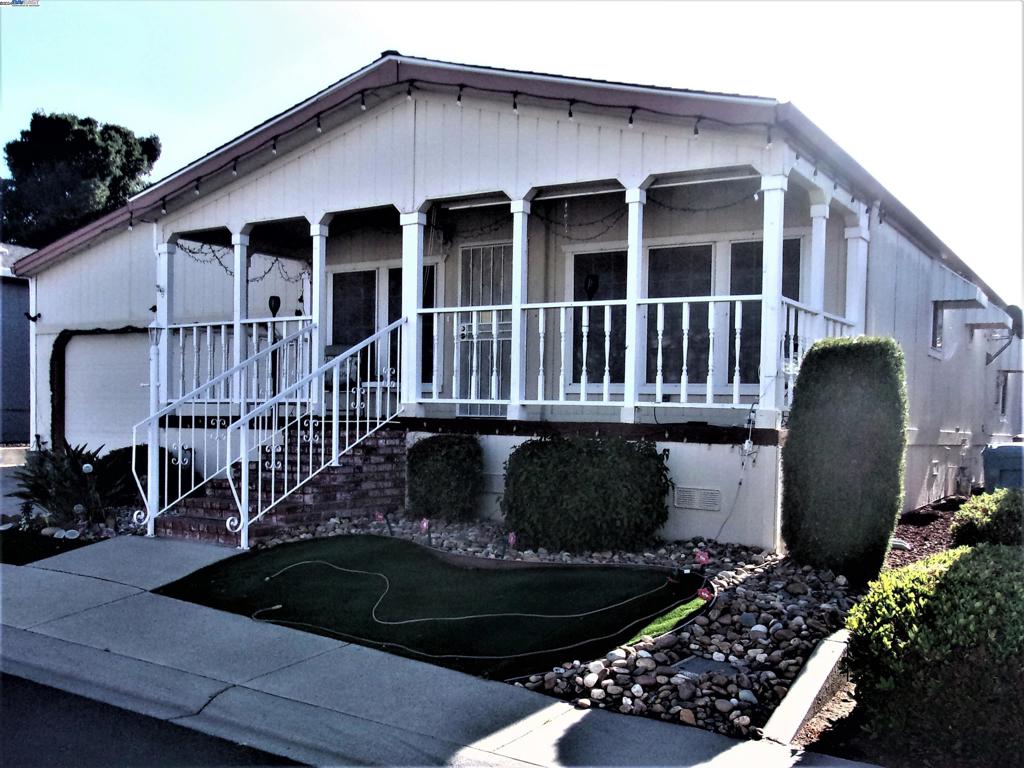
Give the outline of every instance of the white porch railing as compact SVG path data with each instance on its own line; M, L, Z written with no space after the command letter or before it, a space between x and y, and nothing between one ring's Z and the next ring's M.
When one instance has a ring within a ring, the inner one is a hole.
M761 294L639 299L638 313L641 338L640 361L641 376L634 405L660 407L725 408L745 407L760 396ZM626 300L529 303L522 306L523 405L624 406ZM511 338L512 307L505 305L422 309L421 317L432 319L424 341L424 365L432 388L423 401L480 406L508 404L512 401L509 385L515 340ZM853 325L839 316L817 312L798 302L783 298L779 341L784 406L789 406L793 382L806 351L816 338L848 335Z
M233 448L228 476L239 513L227 520L228 531L240 534L240 548L248 548L249 528L269 511L328 467L337 464L339 458L401 413L401 330L407 319L403 317L301 378L259 406L248 411L228 428L227 441Z
M229 426L249 404L262 402L269 393L289 389L292 383L310 370L309 358L297 354L298 350L310 350L314 326L307 324L275 342L268 344L238 365L222 371L155 412L132 428L133 474L146 508L136 515L136 523L146 522L149 535L153 535L155 518L215 477L226 471L233 458L228 438ZM142 438L148 446L145 485L140 476L135 458ZM172 470L178 476L171 482ZM151 375L158 366L151 365Z
M205 322L173 324L167 328L168 378L167 391L162 393L165 404L180 398L234 366L234 327L231 321L213 323ZM311 319L308 315L276 318L249 319L241 322L245 344L241 358L249 358L276 342L311 324ZM254 379L250 377L249 392L257 396L272 396L271 382L277 377L277 371L281 369L286 380L289 376L290 369L310 359L309 337L302 337L301 341L268 362L268 370L260 372ZM230 389L226 387L221 390L206 393L213 399L228 402L232 401ZM308 366L303 373L308 373Z

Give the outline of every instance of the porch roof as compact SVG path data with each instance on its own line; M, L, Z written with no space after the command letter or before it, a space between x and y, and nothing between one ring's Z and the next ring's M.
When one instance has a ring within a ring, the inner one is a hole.
M848 154L793 105L770 98L643 85L470 65L406 56L394 51L384 51L377 60L269 119L136 194L126 204L20 260L13 269L19 275L31 276L109 232L160 210L166 200L188 191L200 180L231 169L235 161L309 125L328 112L354 102L368 92L420 85L464 90L471 94L517 94L523 98L631 112L729 125L773 129L779 138L789 140L798 151L814 157L848 183L860 199L880 202L889 219L929 249L951 269L982 288L997 305L1005 308L1005 302L923 223Z

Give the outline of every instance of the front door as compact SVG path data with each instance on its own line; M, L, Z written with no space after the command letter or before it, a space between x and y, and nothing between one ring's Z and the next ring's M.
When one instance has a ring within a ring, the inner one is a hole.
M401 317L402 307L402 289L401 268L383 266L372 268L332 272L330 296L330 338L326 350L327 358L340 355ZM396 369L398 364L397 336L393 336L390 350L384 342L375 348L364 358L362 374L364 378L387 378L385 367ZM423 318L423 363L424 381L428 382L432 366L432 328L433 316ZM436 265L426 265L424 269L422 307L433 308L435 304Z

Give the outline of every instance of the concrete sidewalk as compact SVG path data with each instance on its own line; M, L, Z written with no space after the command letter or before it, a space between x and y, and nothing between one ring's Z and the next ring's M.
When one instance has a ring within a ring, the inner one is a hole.
M234 550L174 540L119 537L22 567L0 565L0 667L5 672L306 763L321 765L642 765L711 766L756 765L760 768L855 765L837 759L794 752L773 742L741 742L697 729L596 710L583 711L533 692L373 650L156 595L147 591L175 580L203 566L234 554Z

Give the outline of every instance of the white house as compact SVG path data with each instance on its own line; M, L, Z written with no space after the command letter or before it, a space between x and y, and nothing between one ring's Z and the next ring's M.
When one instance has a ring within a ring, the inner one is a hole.
M218 509L246 545L250 522L281 504L321 503L359 442L381 427L416 436L452 428L481 435L491 483L481 509L493 515L504 461L514 444L538 432L567 431L651 437L666 451L675 487L666 537L707 536L768 547L779 544L780 449L794 379L807 346L821 337L867 333L896 337L906 354L910 410L906 505L913 507L980 480L979 449L1022 431L1020 316L879 183L792 105L770 99L650 87L444 63L389 53L148 188L124 207L18 262L16 272L32 277L32 423L41 439L121 446L148 443L151 463L178 465L178 474L148 472L148 519L183 506Z

